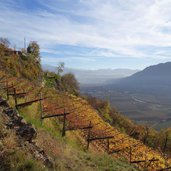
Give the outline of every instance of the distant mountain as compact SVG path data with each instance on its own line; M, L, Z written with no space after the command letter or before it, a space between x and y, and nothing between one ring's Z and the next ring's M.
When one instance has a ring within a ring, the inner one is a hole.
M169 93L171 96L171 62L166 62L168 63L163 63L145 68L143 71L138 72L131 76L126 78L121 79L117 84L117 88L118 87L125 90L132 91L144 92L148 93L167 94Z
M138 72L138 70L124 69L108 69L90 70L83 70L79 69L65 68L64 73L72 73L76 76L77 80L82 84L80 85L97 85L108 84L112 81L116 81L116 79L120 79L126 77L127 77L137 72ZM43 65L43 69L55 72L55 67L47 65Z

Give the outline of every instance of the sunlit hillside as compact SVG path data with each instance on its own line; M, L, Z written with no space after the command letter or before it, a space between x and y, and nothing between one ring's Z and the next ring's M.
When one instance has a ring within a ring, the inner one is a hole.
M84 170L146 170L153 171L169 169L171 164L170 159L165 156L165 154L156 149L153 149L145 145L140 141L131 137L127 134L122 132L116 127L112 126L101 117L97 111L89 104L87 100L82 97L73 89L69 89L72 85L66 85L64 81L57 87L53 86L54 82L47 79L47 74L44 79L40 64L37 60L38 54L34 54L36 48L29 52L27 50L24 60L22 54L16 54L12 55L4 52L11 52L11 49L2 47L1 54L2 67L0 72L1 94L4 100L6 99L12 108L15 108L18 112L27 122L32 124L37 129L37 137L35 140L36 145L42 148L44 152L54 159L52 168L56 170L80 170L81 167ZM54 78L67 81L61 78L56 78L52 72L48 79ZM31 60L34 65L29 67ZM70 164L66 161L72 160ZM3 148L7 147L3 143ZM60 160L61 157L64 160ZM31 139L29 142L32 143Z

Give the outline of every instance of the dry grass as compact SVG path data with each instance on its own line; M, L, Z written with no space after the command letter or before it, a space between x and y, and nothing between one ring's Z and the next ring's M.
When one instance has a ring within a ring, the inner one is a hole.
M12 130L7 136L3 138L2 142L4 146L5 146L7 150L11 150L16 148L18 145L18 141L17 143L18 140L14 132Z

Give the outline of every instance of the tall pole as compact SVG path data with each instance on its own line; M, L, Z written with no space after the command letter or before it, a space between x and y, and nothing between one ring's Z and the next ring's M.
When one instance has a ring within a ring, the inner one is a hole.
M16 90L17 89L13 88L14 92L14 96L15 106L17 110L18 108L17 103L17 99Z
M166 133L165 138L164 147L163 148L163 152L166 152L168 141L168 133Z
M132 148L131 146L129 150L130 156L130 163L131 165L132 157Z
M110 150L110 141L111 140L107 139L107 151L109 154Z
M24 48L26 51L26 38L24 36Z
M87 151L89 148L90 140L91 132L91 128L88 129L87 140ZM91 127L91 122L90 120L89 126Z
M42 101L40 100L40 116L41 126L42 124L43 119L42 118L43 114L43 110ZM42 92L40 92L40 99L43 99L42 98Z
M63 123L62 136L65 136L66 128L66 112L64 108L64 114Z
M7 100L9 100L9 95L8 84L8 80L6 83L6 90Z

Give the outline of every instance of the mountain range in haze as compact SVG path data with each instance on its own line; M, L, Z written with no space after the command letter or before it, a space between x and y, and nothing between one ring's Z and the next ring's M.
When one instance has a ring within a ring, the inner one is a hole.
M122 89L127 90L134 92L136 91L145 93L149 93L165 95L171 95L171 62L166 62L168 63L161 63L157 65L150 66L141 71L138 72L134 74L133 75L122 79L117 82L116 86ZM112 82L115 83L115 80Z
M73 73L81 85L102 85L111 83L112 80L112 83L122 78L130 76L138 72L138 70L124 69L105 69L91 70L75 69L69 68L65 68L64 70L64 74L67 73ZM48 65L43 65L43 70L47 70L53 72L57 71L56 70L55 67Z
M143 124L149 124L155 125L155 128L159 129L169 127L171 123L171 109L170 105L171 97L171 61L166 63L161 63L157 65L150 66L141 71L137 72L134 74L125 78L120 79L116 81L115 79L110 81L110 83L102 86L96 87L98 86L81 87L82 93L87 94L103 99L108 99L111 103L114 106L122 113L137 122Z

